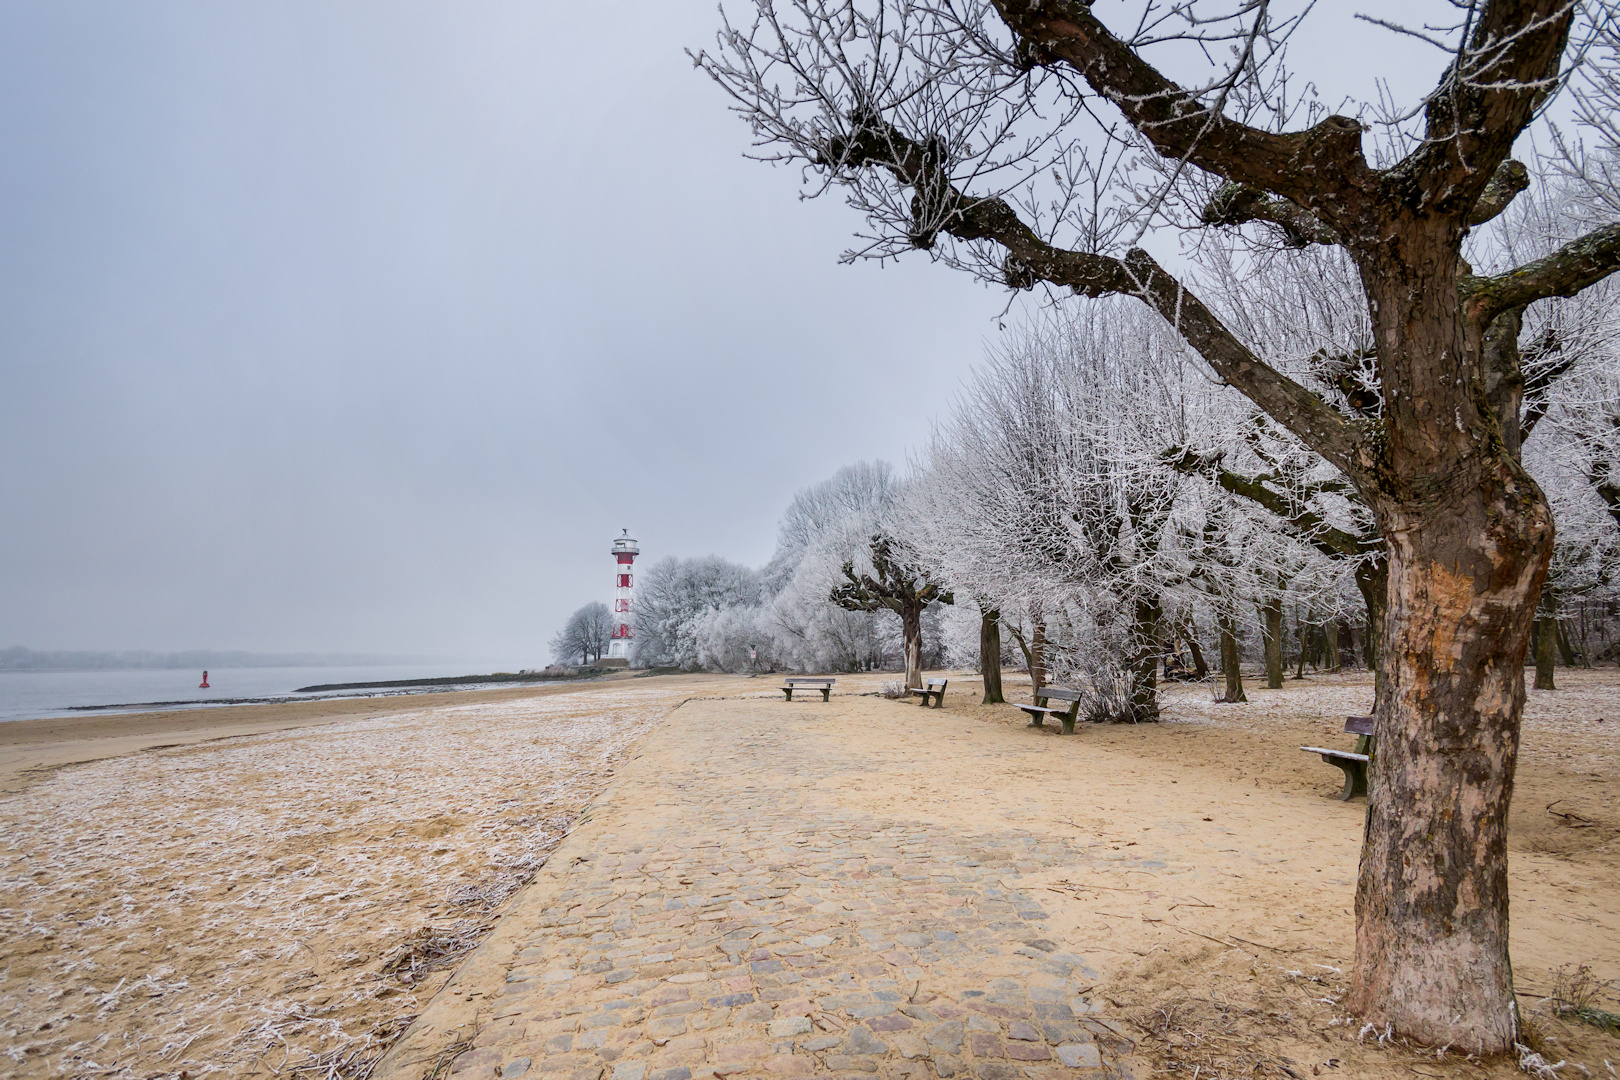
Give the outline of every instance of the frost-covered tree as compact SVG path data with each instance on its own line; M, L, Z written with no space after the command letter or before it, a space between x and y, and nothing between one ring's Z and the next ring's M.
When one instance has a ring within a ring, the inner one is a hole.
M1014 331L1006 345L992 353L934 435L918 480L920 510L912 516L915 542L954 587L1002 613L1023 612L1065 672L1087 686L1109 688L1090 710L1095 718L1150 720L1158 715L1156 673L1161 653L1162 593L1182 572L1169 527L1180 478L1160 460L1185 417L1178 342L1135 310L1111 307L1050 316ZM1032 644L1016 621L1008 628L1025 648Z
M857 572L869 572L871 535L884 529L901 497L902 485L889 464L880 462L860 462L839 469L832 477L797 492L783 516L779 529L778 549L762 575L771 596L766 616L775 634L775 649L784 662L801 670L863 670L886 666L903 658L899 628L871 611L841 608L830 599L832 590L847 580L842 570L847 562Z
M613 627L611 615L606 605L600 602L591 602L581 607L572 614L562 630L554 637L550 645L553 661L566 664L577 658L581 664L589 664L601 658L609 644Z
M923 614L933 604L954 604L954 595L944 589L914 548L901 536L895 535L897 521L892 517L869 536L865 562L869 568L858 569L855 559L847 560L840 569L844 580L833 586L829 593L830 601L845 610L868 612L887 610L896 613L901 619L904 678L906 688L921 688L923 664Z
M715 556L683 559L670 556L650 565L641 575L638 587L633 662L642 667L671 666L692 670L702 667L705 654L713 655L714 616L729 609L756 604L761 596L758 572Z

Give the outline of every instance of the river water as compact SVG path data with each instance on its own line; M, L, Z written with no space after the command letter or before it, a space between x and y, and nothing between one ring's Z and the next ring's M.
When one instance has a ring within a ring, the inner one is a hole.
M344 693L294 694L296 688L310 685L445 677L496 671L516 671L516 666L457 663L430 666L398 665L359 667L261 667L208 670L210 689L200 689L201 670L27 671L0 671L0 721L115 712L146 711L154 708L207 707L233 703L242 699L304 699L377 693L385 691L356 691ZM122 706L105 710L85 711L74 706ZM474 689L476 685L460 685L456 689Z

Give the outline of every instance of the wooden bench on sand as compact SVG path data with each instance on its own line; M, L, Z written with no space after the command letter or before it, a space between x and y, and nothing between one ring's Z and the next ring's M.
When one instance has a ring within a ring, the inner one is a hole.
M1346 721L1343 731L1359 735L1355 752L1349 752L1317 747L1300 747L1304 751L1319 754L1324 762L1340 768L1345 775L1345 785L1338 798L1344 802L1356 795L1366 795L1368 790L1368 768L1372 751L1374 718L1370 716L1349 716Z
M1031 717L1030 727L1044 727L1043 721L1048 717L1054 717L1062 721L1062 734L1073 735L1082 692L1077 690L1060 687L1042 687L1033 693L1034 704L1016 706ZM1049 700L1065 701L1070 703L1067 709L1057 709L1046 706Z
M792 701L794 690L820 690L824 701L829 701L831 690L836 680L832 678L786 678L783 685L779 688L785 693L787 701Z
M942 707L944 693L948 684L948 679L926 679L922 687L907 687L907 693L914 695L919 695L922 699L920 703L923 707L928 707L930 695L936 699L934 707L938 708Z

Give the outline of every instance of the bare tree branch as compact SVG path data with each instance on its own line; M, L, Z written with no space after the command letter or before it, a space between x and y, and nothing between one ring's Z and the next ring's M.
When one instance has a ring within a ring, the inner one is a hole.
M1620 222L1593 231L1547 255L1501 275L1487 278L1473 277L1463 279L1464 310L1476 325L1484 326L1502 312L1550 297L1569 297L1620 270Z
M998 13L1019 39L1031 62L1049 66L1061 61L1075 69L1095 92L1111 101L1162 156L1186 161L1231 181L1275 192L1317 211L1333 224L1358 216L1373 191L1373 175L1359 149L1362 126L1355 118L1331 116L1303 132L1274 133L1235 121L1203 103L1198 95L1168 79L1094 17L1084 0L993 0Z
M1424 143L1383 176L1386 194L1414 211L1462 217L1471 214L1517 138L1536 110L1558 86L1559 67L1577 5L1569 0L1494 0L1484 4L1477 23L1461 43L1456 58L1426 102Z
M930 150L872 118L850 140L830 140L826 164L846 167L883 166L914 193L914 211L919 220L941 222L941 230L963 240L992 240L1008 252L1003 268L1009 285L1026 288L1041 280L1092 297L1117 294L1136 296L1159 312L1220 376L1290 428L1305 443L1347 474L1364 474L1376 464L1362 455L1370 449L1358 428L1305 387L1264 362L1238 340L1202 302L1141 249L1133 249L1122 259L1058 248L1041 238L1001 199L971 199L952 185Z

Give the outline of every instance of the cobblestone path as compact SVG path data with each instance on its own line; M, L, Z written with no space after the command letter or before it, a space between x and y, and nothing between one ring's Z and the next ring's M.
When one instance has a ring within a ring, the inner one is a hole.
M1044 935L1041 899L1002 884L1016 874L1089 865L1089 856L1062 839L1006 827L969 835L923 819L895 820L863 812L850 777L899 769L925 788L927 742L879 762L844 749L831 725L817 723L814 704L694 700L652 733L491 938L384 1063L384 1075L418 1078L447 1063L459 1080L698 1080L705 1076L1051 1079L1133 1076L1122 1026L1101 1017L1085 993L1096 980L1085 959ZM874 722L893 721L893 705L873 700Z

